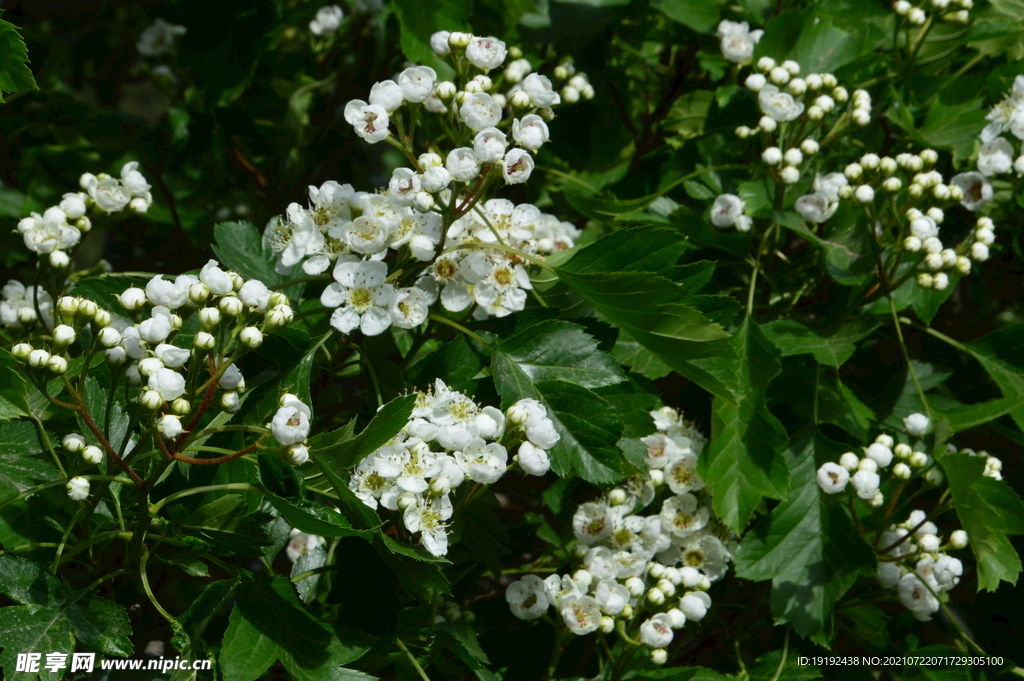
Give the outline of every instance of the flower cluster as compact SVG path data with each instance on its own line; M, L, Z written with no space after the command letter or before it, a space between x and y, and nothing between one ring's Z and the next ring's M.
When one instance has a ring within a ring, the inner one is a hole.
M818 484L826 494L838 494L843 492L850 483L858 497L876 508L884 504L884 494L880 491L882 474L896 459L900 460L888 471L895 479L908 480L915 475L915 470L921 472L928 483L937 484L942 481L942 474L932 458L924 451L925 445L920 439L913 446L905 442L897 443L895 438L887 434L880 434L872 444L864 448L862 457L850 451L843 454L837 462L828 462L819 467L816 478ZM923 438L931 427L930 419L922 414L911 414L904 421L906 431L913 438Z
M334 282L325 289L320 303L334 310L330 324L345 334L359 329L366 335L378 335L390 327L414 328L424 321L437 300L448 311L462 311L475 304L475 317L504 316L523 309L531 283L526 267L536 257L572 247L580 231L527 203L517 206L506 200L486 199L487 190L503 180L507 184L526 182L535 166L531 154L549 140L550 108L562 102L593 96L592 86L566 62L555 68L555 78L567 81L559 95L549 79L534 73L528 61L496 39L441 32L431 41L436 51L458 65L460 73L479 71L459 89L452 83L437 83L435 70L417 65L371 87L369 102L354 100L347 105L345 116L361 137L372 143L387 140L405 152L412 166L395 169L387 187L378 193L357 192L350 186L331 181L309 190L309 208L291 203L284 218L270 221L264 238L279 258L277 269L284 274L300 263L306 275L321 274L331 268ZM389 132L393 120L401 133L405 114L415 121L420 106L447 113L451 126L473 145L457 147L444 154L431 151L414 156L410 139ZM510 53L519 55L500 76L486 74L502 65ZM393 250L397 262L413 262L413 267L391 268L385 261ZM502 83L513 86L504 96L495 90ZM502 116L506 105L513 115Z
M973 6L973 0L923 0L915 5L907 0L896 0L892 5L893 11L912 26L922 26L928 21L930 11L933 17L949 22L965 24L969 22L969 11Z
M59 204L46 209L42 215L34 213L18 222L18 229L27 248L40 255L47 255L50 265L56 268L66 268L70 263L70 252L80 243L82 234L91 230L92 224L87 214L91 208L108 215L130 209L137 213L146 213L152 202L151 187L137 168L138 162L130 162L123 166L120 179L101 174L97 176L90 173L82 174L80 184L84 192L66 193Z
M479 405L462 393L451 389L438 379L433 389L419 393L410 420L398 435L359 463L349 482L350 488L367 506L402 512L402 520L408 532L419 533L421 542L431 554L438 556L447 554L447 526L454 510L450 495L467 479L479 484L492 484L500 479L509 468L508 449L518 446L514 459L522 470L531 475L544 475L549 469L548 450L561 439L544 406L533 399L520 400L503 413L497 408Z
M9 280L0 293L0 326L17 329L29 327L35 323L41 314L46 328L53 328L53 299L42 287L34 286L27 286L16 280Z
M924 511L913 510L906 521L898 525L892 525L879 536L878 549L881 555L876 574L879 584L886 589L896 589L900 601L919 621L928 621L939 610L941 600L947 598L944 594L952 589L958 583L963 572L963 566L960 560L944 552L950 549L964 549L968 544L968 534L960 528L952 532L947 543L940 537L938 527L930 521Z
M279 398L279 408L268 426L275 439L286 448L285 455L288 462L294 465L300 465L309 460L309 454L305 442L310 432L312 416L312 410L295 395L287 393Z
M573 517L573 529L578 543L575 554L582 558L582 567L571 575L527 576L507 587L506 598L514 615L522 619L538 619L553 605L571 632L582 636L598 630L608 633L618 627L624 637L628 626L637 624L640 641L651 650L652 661L664 664L675 631L690 621L701 621L712 602L706 591L726 573L732 554L720 537L729 535L711 514L708 494L694 468L705 439L671 408L651 412L658 432L643 439L648 448L649 475L632 478L622 487L611 490L599 500L582 504Z

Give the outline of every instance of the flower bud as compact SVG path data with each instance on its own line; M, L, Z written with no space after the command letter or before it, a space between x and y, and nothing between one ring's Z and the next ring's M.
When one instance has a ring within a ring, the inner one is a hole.
M944 476L941 470L937 467L933 467L926 472L924 477L925 481L931 485L937 486L944 481Z
M869 185L860 185L855 191L854 197L858 202L866 204L874 201L874 189Z
M819 151L819 144L815 140L807 138L801 142L800 148L803 153L808 156L813 155Z
M747 139L752 134L752 130L747 126L740 126L735 129L735 134L741 139Z
M88 480L85 477L77 476L70 479L66 484L66 488L69 498L75 501L84 501L89 495L90 485Z
M30 307L23 307L18 310L17 316L20 323L25 324L29 324L37 320L37 316L35 310Z
M950 539L950 544L953 549L962 549L966 547L969 541L967 533L963 529L952 532Z
M107 363L112 366L119 366L124 364L127 359L127 353L124 347L119 346L115 346L105 351L105 355Z
M261 345L263 340L263 336L261 332L258 328L250 326L243 329L240 334L239 339L245 346L251 349L255 349Z
M895 465L892 470L894 476L899 479L906 480L910 478L912 474L912 471L906 463L900 462Z
M171 410L175 415L182 416L189 414L191 411L191 405L185 398L176 398L171 405Z
M807 89L806 81L800 78L794 78L787 84L787 90L796 97L802 96L806 93Z
M762 154L762 160L766 165L773 166L779 165L783 158L782 150L777 147L767 147Z
M517 90L510 99L511 106L515 109L524 109L530 107L532 102L530 95L525 90Z
M757 68L763 72L766 73L770 72L776 66L776 62L771 58L766 56L760 58L757 62Z
M790 80L790 73L781 67L774 67L769 73L769 80L776 85L784 85Z
M630 577L624 584L632 597L637 598L642 594L645 588L645 584L643 580L638 577Z
M44 367L50 359L50 353L45 350L39 349L31 351L28 356L28 364L33 367L38 368Z
M922 240L915 236L907 236L903 242L903 247L907 252L915 253L921 250L922 246Z
M47 367L53 374L58 375L66 373L68 366L68 361L64 357L57 355L52 355L47 362Z
M157 391L153 390L146 390L140 397L140 404L145 408L151 410L159 409L164 403L163 399Z
M847 178L852 181L858 180L863 175L863 169L861 165L857 163L851 163L844 168L844 173Z
M88 318L92 318L95 316L99 309L98 305L94 301L86 299L80 299L78 306L78 313L84 317Z
M800 180L800 171L796 168L792 166L786 166L780 173L780 177L785 184L794 184Z
M118 297L121 304L127 311L135 311L141 309L146 302L146 294L144 289L133 287L126 290Z
M210 290L208 285L202 282L196 282L189 287L188 294L189 300L196 305L204 304L208 299L210 295Z
M932 275L928 273L922 273L918 275L917 280L918 285L923 288L931 288L933 284L934 279Z
M82 459L87 463L93 465L97 465L101 463L103 459L103 452L100 447L94 445L90 445L83 448L82 453Z
M164 367L164 363L159 359L155 357L148 357L143 359L139 363L139 371L141 375L148 378Z
M77 453L83 450L86 445L84 437L77 433L68 433L62 440L62 446L70 453Z
M219 402L221 409L229 413L233 413L237 412L240 403L238 393L234 391L223 392L220 398Z
M76 340L76 333L74 328L64 324L62 324L55 327L53 331L53 340L56 345L62 347L68 346Z
M235 296L225 296L219 303L219 310L226 315L234 317L238 316L243 311L243 304L241 300Z
M958 256L955 267L958 272L963 275L969 274L971 270L971 260L964 256Z
M927 165L934 165L938 160L938 154L936 150L932 149L926 149L917 154L923 163Z
M604 616L600 619L599 630L603 633L608 634L614 631L615 625L615 621L612 617Z
M279 304L270 309L266 318L265 325L268 330L280 327L286 326L294 320L294 313L291 307L286 304Z
M652 663L656 665L663 665L667 662L668 656L667 651L663 648L659 648L651 650L650 657Z
M884 501L884 495L879 490L868 502L869 506L873 508L879 508L883 505Z
M657 584L657 588L663 592L666 597L672 597L675 593L676 589L674 584L670 581L664 578L659 580Z
M769 133L774 132L777 128L777 122L769 116L762 116L758 124L759 129Z
M846 452L839 458L839 464L844 468L851 472L858 470L860 459L852 452Z
M97 328L102 329L109 327L112 322L112 316L110 312L104 309L98 309L93 318L94 323Z
M217 327L221 320L221 312L216 308L208 307L200 310L198 314L200 323L203 328L208 331Z
M621 488L614 488L608 495L609 504L612 506L617 506L627 502L628 496L626 492Z
M664 565L660 563L656 562L652 562L649 567L648 574L652 577L656 579L661 578L664 574L666 569Z
M928 464L928 456L923 452L914 452L909 459L909 464L915 468L922 468Z
M660 605L664 603L665 599L665 594L661 590L655 587L647 591L647 600L654 605Z
M63 296L58 300L57 309L61 317L62 318L69 322L72 321L77 313L79 300L72 296Z
M944 184L937 184L933 189L933 196L938 200L943 200L941 201L949 200L951 197L950 190L948 186Z
M161 436L166 439L173 439L178 437L183 431L179 416L168 414L162 416L157 420L156 427Z
M215 337L211 334L202 330L195 335L193 342L194 347L199 350L210 350L214 348L216 343Z
M66 267L70 264L70 259L66 252L59 250L55 250L50 253L48 258L50 266L58 269L62 269Z
M106 348L112 348L120 343L122 339L121 333L111 326L106 327L101 329L97 335L97 337L101 345Z
M803 153L798 148L793 148L786 150L783 157L785 162L789 165L794 166L799 166L803 161Z
M904 443L899 443L893 448L894 454L897 458L904 459L908 458L913 452L910 446Z
M659 469L653 469L649 471L650 481L655 488L660 487L664 482L664 472Z
M889 177L883 182L882 186L886 191L891 192L896 192L900 190L902 186L902 183L900 179L896 177Z
M32 346L30 344L22 342L13 346L12 351L12 355L17 359L21 361L25 361L33 350Z

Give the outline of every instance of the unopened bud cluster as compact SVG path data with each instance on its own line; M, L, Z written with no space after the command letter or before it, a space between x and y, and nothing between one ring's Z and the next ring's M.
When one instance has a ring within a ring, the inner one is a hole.
M892 5L893 11L911 26L923 26L928 20L929 16L945 21L963 24L969 23L969 11L973 6L973 0L924 0L914 3L904 0L896 0Z

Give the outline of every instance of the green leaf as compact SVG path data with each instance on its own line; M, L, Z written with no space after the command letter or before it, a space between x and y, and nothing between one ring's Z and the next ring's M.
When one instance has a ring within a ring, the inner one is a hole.
M266 497L273 507L293 526L308 534L326 537L365 536L369 531L354 529L346 518L337 512L312 502L302 502L294 503L269 492L265 492Z
M626 331L620 331L616 344L609 354L618 362L629 367L631 371L652 380L656 380L671 373L672 369L669 365L660 359L652 352L630 338Z
M783 457L778 454L786 439L785 429L767 409L765 396L769 383L780 372L779 353L769 342L755 322L747 317L730 343L738 359L733 365L738 400L733 402L716 395L712 407L712 436L701 460L701 476L714 492L714 509L725 524L740 535L754 509L764 497L785 499L789 474Z
M955 165L969 157L973 151L974 143L986 123L987 111L981 107L981 98L965 102L947 103L943 101L944 97L940 95L931 104L919 133L929 144L952 151Z
M676 99L672 106L660 123L662 129L676 134L665 141L677 150L686 140L703 135L708 112L714 99L714 92L706 90L695 90L686 93ZM689 6L699 5L709 0L702 0L698 2L684 2ZM710 3L717 16L717 7L711 1Z
M28 387L22 375L25 366L5 349L0 348L0 420L10 419L31 414L27 401Z
M978 568L979 590L995 591L1002 580L1015 585L1022 568L1021 560L1007 536L1024 534L1024 503L1007 483L983 476L985 457L966 454L947 454L937 458L945 474L955 509L969 540Z
M16 26L0 18L0 103L4 102L3 93L12 93L38 89L32 73L28 66L29 61L26 46Z
M707 32L717 25L719 18L719 10L717 4L714 0L653 0L652 6L660 11L668 17L690 28L699 33Z
M215 242L213 249L221 263L247 279L257 279L271 287L289 280L291 276L278 274L275 270L272 253L255 227L250 222L226 222L215 225L214 230Z
M821 19L816 13L812 12L788 58L798 62L806 73L821 73L832 72L857 58L866 49L867 35L863 30L853 33L838 27L833 22Z
M15 672L17 654L25 652L63 653L69 656L75 646L75 638L71 625L60 609L56 609L30 605L22 605L0 608L0 647L4 648L0 656L0 669L4 669L11 681L31 681L38 677L46 681L59 679L64 671L48 672L41 664L39 673Z
M670 235L678 241L674 231L643 228L617 231L577 251L555 270L558 278L588 302L607 320L627 332L629 336L682 375L693 380L714 394L733 400L731 384L734 380L730 349L725 340L729 335L718 321L712 320L710 308L731 317L736 304L721 297L702 297L698 302L686 286L670 279L674 272L664 264L656 271L638 272L635 268L645 266L647 254L659 254L667 251L663 239Z
M132 633L129 617L124 608L95 594L83 593L80 597L67 605L64 609L64 613L70 623L79 642L91 649L108 654L126 657L132 655L134 651L130 638Z
M979 362L999 388L1003 396L1002 402L991 405L990 417L977 423L977 417L971 425L979 425L1009 413L1020 429L1024 431L1024 324L1017 324L991 333L973 342L959 347L972 355ZM975 413L976 417L984 416Z
M492 374L505 409L519 399L530 398L543 402L561 438L549 452L553 471L562 476L575 475L595 484L616 482L631 469L616 446L623 430L619 412L609 403L591 390L621 382L625 377L609 356L597 350L597 343L578 326L562 321L546 321L527 327L496 346L492 353Z
M812 354L819 363L839 368L850 358L856 349L857 342L870 335L879 325L877 321L863 317L843 325L827 334L820 333L799 322L791 320L776 320L760 327L764 333L781 352L783 356L806 354Z
M736 570L739 577L754 580L772 579L771 604L776 624L790 623L799 634L827 647L833 635L832 609L854 582L859 573L867 573L875 566L875 558L870 546L860 539L850 517L843 507L823 495L816 481L817 459L834 459L843 449L809 430L791 444L790 492L788 498L780 504L745 537L736 556Z
M216 552L226 556L237 555L257 556L261 554L260 548L268 543L269 539L262 525L270 519L266 513L248 513L248 508L245 498L239 494L225 494L198 508L182 525L182 529L210 544Z
M16 602L27 605L36 605L52 608L58 608L66 602L69 594L67 588L60 579L33 561L3 553L0 557L0 592Z
M406 58L412 62L429 66L436 70L439 80L450 80L454 74L452 68L435 54L430 45L430 38L433 33L440 30L460 31L468 28L468 20L473 13L473 3L469 0L437 0L427 3L414 0L397 0L392 6L399 22L401 48Z
M323 546L317 546L298 556L293 564L290 575L292 579L306 572L320 568L326 564L327 556L327 549ZM322 575L318 573L304 578L294 584L301 600L308 603L311 596L316 593L315 589L320 580Z
M395 398L379 410L364 430L356 437L320 448L310 447L311 454L321 465L330 467L336 471L349 470L364 458L393 438L408 422L416 401L416 394L410 394Z
M192 659L197 659L203 648L202 635L211 621L221 615L221 611L232 597L239 582L238 578L215 580L208 584L199 595L178 618L181 628L172 639L172 643L181 654Z
M259 630L245 618L239 608L235 607L231 612L228 626L223 638L219 659L224 681L254 681L264 674L278 658L278 646L270 637Z
M35 425L29 421L0 421L0 499L22 492L42 483L55 481L60 477L52 464L34 456L43 451Z

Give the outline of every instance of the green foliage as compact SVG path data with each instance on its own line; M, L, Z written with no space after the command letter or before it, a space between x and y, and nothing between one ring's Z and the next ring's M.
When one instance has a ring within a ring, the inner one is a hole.
M14 93L37 89L34 77L28 66L29 61L26 48L23 39L14 25L0 18L0 103L4 103L3 93Z

